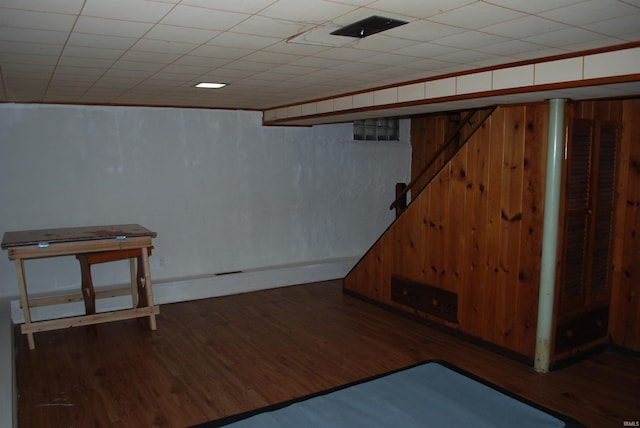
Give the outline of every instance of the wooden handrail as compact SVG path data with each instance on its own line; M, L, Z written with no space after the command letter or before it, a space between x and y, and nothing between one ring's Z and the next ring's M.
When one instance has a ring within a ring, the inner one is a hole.
M403 200L408 192L413 189L416 183L422 180L427 172L443 152L449 148L451 144L457 140L460 133L468 123L472 125L472 131L458 146L451 156L453 157L457 152L485 122L495 110L498 106L487 107L489 108L476 109L468 112L464 118L456 128L452 134L440 148L436 152L431 160L420 172L417 177L408 184L402 191L397 194L395 199L390 206L391 210L395 209L398 204ZM477 112L489 109L489 110L481 120L474 124L471 120Z

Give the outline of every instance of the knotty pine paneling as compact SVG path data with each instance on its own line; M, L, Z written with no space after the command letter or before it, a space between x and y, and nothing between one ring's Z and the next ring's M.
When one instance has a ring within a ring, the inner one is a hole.
M445 323L465 333L529 357L534 354L542 233L548 109L545 103L534 105L501 107L414 201L409 208L367 254L345 279L345 288L383 303L418 313L390 302L390 276L395 274L455 292L459 295L459 324ZM640 99L584 101L567 104L567 120L573 117L622 122L613 231L611 299L609 334L614 344L640 352L640 201L640 103ZM439 147L436 138L445 139L448 116L440 115L412 121L412 141L414 145L414 172L422 167L415 164L422 162ZM429 138L428 143L422 144L415 138ZM442 322L426 314L418 314L433 321Z
M618 101L621 107L622 127L621 145L617 185L617 196L614 215L613 239L614 243L613 254L612 289L609 328L611 338L615 344L640 352L640 121L640 99Z
M544 157L546 142L545 119L548 106L540 105L501 107L438 174L387 232L393 241L393 255L383 258L380 249L372 248L344 280L345 289L439 322L443 321L390 301L390 273L457 293L459 301L458 324L444 322L465 333L531 358L534 352L535 338L535 318L541 241L543 181L535 175L544 173ZM365 279L377 285L366 284Z
M424 169L451 136L459 123L460 115L458 114L448 113L450 114L440 114L417 117L412 119L411 133L412 149L411 178L413 182L425 173ZM450 157L450 153L445 153L431 165L421 180L415 183L413 194L417 194L427 184L429 179L444 165L444 159ZM454 148L453 146L447 151L453 153Z

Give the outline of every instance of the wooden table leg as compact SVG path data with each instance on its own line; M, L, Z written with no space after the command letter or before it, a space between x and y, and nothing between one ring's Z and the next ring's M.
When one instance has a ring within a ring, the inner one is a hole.
M24 272L24 263L22 259L15 259L15 263L20 294L20 299L25 321L24 325L28 327L31 323L30 311ZM27 335L29 349L31 350L35 349L35 343L33 333L29 332Z
M142 263L144 271L144 286L146 294L147 305L150 309L150 313L149 317L151 330L157 330L156 323L155 314L153 310L154 303L153 299L151 279L149 262L148 253L148 249L145 247L141 248L142 258Z
M135 258L129 258L130 269L131 287L132 307L134 308L139 307L139 294L140 286L139 282L140 272L140 257ZM135 262L137 258L137 263Z
M146 289L146 283L144 269L144 264L143 259L141 255L136 258L137 266L136 279L135 277L137 288L137 305L133 307L141 308L149 306Z
M75 257L79 260L81 271L82 291L85 308L85 312L87 315L96 313L95 302L95 290L92 281L91 268L86 254L80 254Z

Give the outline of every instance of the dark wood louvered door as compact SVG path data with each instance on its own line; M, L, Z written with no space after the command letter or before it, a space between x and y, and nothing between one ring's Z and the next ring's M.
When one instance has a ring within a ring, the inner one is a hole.
M609 275L611 271L610 253L612 232L618 128L616 123L585 119L574 119L570 125L566 150L564 226L564 234L561 266L555 350L557 355L607 336L610 293Z

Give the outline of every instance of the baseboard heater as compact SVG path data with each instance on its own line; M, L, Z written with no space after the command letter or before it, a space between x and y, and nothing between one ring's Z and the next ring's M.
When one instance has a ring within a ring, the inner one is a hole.
M391 275L391 300L401 304L451 322L458 323L458 297L456 293L445 290L420 282L400 277L396 275Z

